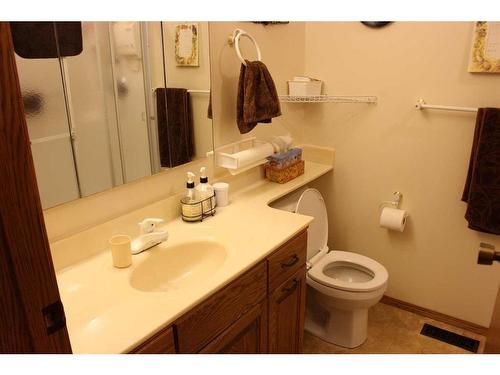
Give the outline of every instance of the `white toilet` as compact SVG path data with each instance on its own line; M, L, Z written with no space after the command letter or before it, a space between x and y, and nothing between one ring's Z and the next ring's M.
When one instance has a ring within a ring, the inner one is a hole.
M367 329L368 309L381 299L387 287L388 273L384 266L365 256L350 252L334 250L330 252L327 245L328 235L328 221L326 207L322 196L318 190L307 188L286 197L272 204L272 207L310 216L315 218L308 228L307 256L308 262L305 329L314 335L324 340L350 349L359 346L367 339Z

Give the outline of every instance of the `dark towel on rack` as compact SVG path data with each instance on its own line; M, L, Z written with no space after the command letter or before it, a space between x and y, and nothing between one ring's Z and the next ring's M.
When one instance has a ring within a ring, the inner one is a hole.
M274 82L265 64L259 61L251 61L245 60L248 65L241 64L238 86L237 107L237 123L240 133L243 134L250 132L258 123L270 123L272 118L280 116L281 112L279 100Z
M191 113L190 96L186 89L178 88L157 88L156 93L157 122L161 167L174 167L189 162L194 154L194 147L192 117Z
M210 91L209 98L209 102L207 110L207 118L209 119L213 119L212 108L212 102L211 93Z
M474 136L467 177L463 194L461 199L468 204L465 216L469 224L469 228L478 231L500 235L500 109L494 108L479 108L477 115Z

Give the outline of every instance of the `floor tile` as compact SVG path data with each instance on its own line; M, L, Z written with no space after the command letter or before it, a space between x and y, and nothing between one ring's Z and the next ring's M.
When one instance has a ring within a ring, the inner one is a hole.
M427 323L480 341L478 353L482 353L484 349L485 337L423 316L381 303L379 303L370 309L368 325L368 337L364 344L354 349L345 348L323 341L305 331L303 353L334 354L418 354L472 354L468 351L460 348L420 334L423 325Z

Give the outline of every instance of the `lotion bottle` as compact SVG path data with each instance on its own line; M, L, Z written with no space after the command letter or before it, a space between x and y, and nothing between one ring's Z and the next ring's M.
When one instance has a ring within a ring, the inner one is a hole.
M213 187L208 183L208 178L206 175L206 168L202 167L200 170L200 183L196 187L196 192L197 200L203 201L202 207L204 214L211 214L214 212L216 204ZM212 199L206 199L210 197Z
M182 204L182 210L183 220L188 221L197 221L201 219L201 204L195 204L200 200L196 196L194 179L195 175L191 172L187 172L187 178L186 187L187 189L186 196L181 200Z

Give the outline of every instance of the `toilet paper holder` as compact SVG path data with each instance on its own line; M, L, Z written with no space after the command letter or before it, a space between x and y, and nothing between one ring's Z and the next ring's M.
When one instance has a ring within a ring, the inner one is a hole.
M379 209L382 207L387 205L394 208L399 208L400 203L402 199L403 195L401 192L397 191L393 193L393 199L390 201L384 201L379 205Z

